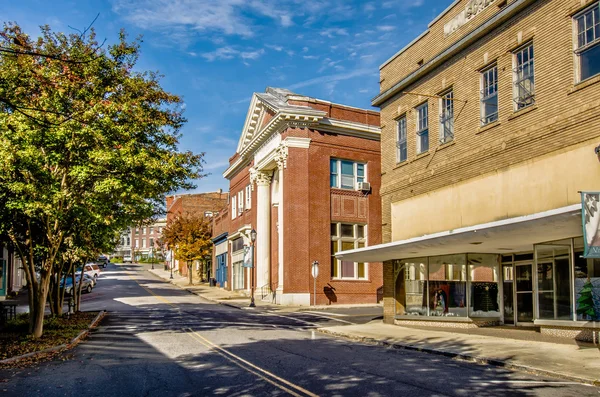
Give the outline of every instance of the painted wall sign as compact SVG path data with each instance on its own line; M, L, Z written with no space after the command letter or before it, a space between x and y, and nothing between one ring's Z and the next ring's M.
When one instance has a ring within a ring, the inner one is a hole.
M468 22L496 0L470 0L467 4L464 10L463 10L450 21L444 25L444 33L446 37Z

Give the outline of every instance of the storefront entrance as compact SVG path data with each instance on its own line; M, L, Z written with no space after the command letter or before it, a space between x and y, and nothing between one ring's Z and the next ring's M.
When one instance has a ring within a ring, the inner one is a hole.
M516 325L532 325L534 312L533 297L533 263L525 263L503 264L503 284L504 306L504 323Z

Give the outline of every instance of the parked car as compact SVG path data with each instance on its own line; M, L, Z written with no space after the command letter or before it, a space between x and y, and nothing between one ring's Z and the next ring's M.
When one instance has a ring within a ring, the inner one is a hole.
M126 263L132 263L132 259L131 255L124 255L123 258L123 262Z
M84 274L86 274L91 277L95 279L100 276L100 269L98 265L94 263L89 263L84 266ZM76 273L80 273L82 269L81 267L76 269Z
M103 255L102 255L97 258L96 263L99 266L105 269L110 262L109 258Z
M94 281L91 277L84 275L81 290L83 292L91 293L93 289L93 285ZM73 279L70 275L66 280L65 287L65 293L68 295L73 295ZM82 278L79 276L75 276L77 281L75 284L75 288L79 288L79 282ZM63 286L64 279L62 279L60 285Z

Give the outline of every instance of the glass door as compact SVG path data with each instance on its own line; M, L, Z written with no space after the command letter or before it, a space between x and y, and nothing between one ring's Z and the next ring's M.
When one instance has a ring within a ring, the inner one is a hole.
M514 292L514 273L512 264L503 264L503 275L504 317L504 324L515 324Z
M516 319L517 323L525 323L532 322L534 317L533 306L533 267L531 263L526 263L524 264L515 264L516 315Z
M566 245L553 245L545 244L535 246L537 274L537 296L538 306L537 318L549 320L572 320L571 277L571 264L570 246Z

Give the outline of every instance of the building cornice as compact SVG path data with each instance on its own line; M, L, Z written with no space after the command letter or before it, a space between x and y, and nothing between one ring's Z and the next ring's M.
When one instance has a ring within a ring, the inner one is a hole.
M376 126L336 119L327 118L323 118L317 127L321 131L331 132L344 135L374 140L380 140L381 134L381 127Z
M263 129L262 129L238 152L240 157L222 174L225 178L229 179L242 169L248 163L253 155L269 137L276 133L280 133L288 128L301 127L299 128L316 127L321 120L325 117L326 113L321 111L306 107L306 109L294 109L294 112L281 111L276 114Z
M469 33L441 52L418 69L408 75L395 84L372 99L372 105L380 107L390 99L399 93L408 86L432 71L441 64L479 39L529 5L537 0L516 0L507 5L493 16L478 26Z

